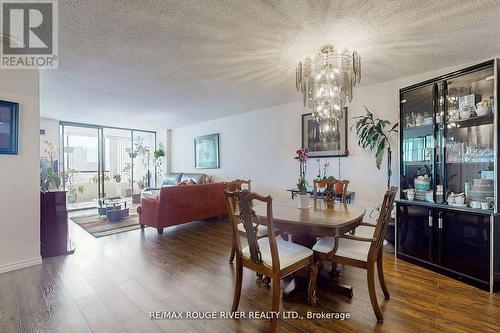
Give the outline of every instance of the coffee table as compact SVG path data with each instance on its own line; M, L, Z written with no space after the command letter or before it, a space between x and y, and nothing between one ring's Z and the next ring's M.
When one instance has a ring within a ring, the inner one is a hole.
M100 204L98 208L98 214L102 216L106 216L107 220L110 222L118 222L125 218L129 216L129 208L127 207L127 203L123 198L119 197L110 197L108 198L104 198Z

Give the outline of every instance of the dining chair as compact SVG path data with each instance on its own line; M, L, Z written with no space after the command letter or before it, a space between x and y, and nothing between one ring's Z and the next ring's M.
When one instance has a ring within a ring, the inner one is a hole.
M251 192L251 180L234 179L233 181L225 183L225 189L229 191L233 191L242 190L244 185L248 191ZM257 232L257 238L261 238L267 236L267 227L260 225L255 225ZM233 242L230 256L229 263L233 263L235 255L236 247L233 237ZM245 230L242 224L238 224L238 231L241 236L245 236ZM232 200L236 202L236 198Z
M314 245L315 261L326 260L336 263L359 268L367 270L368 290L372 307L379 323L383 323L383 316L378 304L376 296L374 281L375 263L377 266L378 276L380 284L386 299L390 299L390 294L384 279L383 266L383 246L384 238L391 216L397 191L397 187L390 187L385 193L378 218L376 224L366 223L362 223L355 230L355 235L346 234L338 237L323 237Z
M307 247L283 240L277 237L265 237L258 239L255 224L259 225L259 218L253 209L254 200L266 204L266 213L265 223L268 235L274 235L272 196L264 196L245 190L231 192L225 190L226 201L228 208L233 235L236 243L236 282L232 308L233 313L238 310L242 286L243 267L272 278L272 304L271 311L279 311L281 296L281 279L304 268L309 270L308 303L316 305L316 280L318 270L313 257L313 251ZM240 243L238 225L243 225L246 232L245 236L249 244L243 248ZM278 318L273 315L269 328L269 332L275 332Z
M321 198L326 201L334 201L338 197L341 203L346 203L347 193L347 188L350 180L341 180L335 179L330 178L325 180L316 180L318 179L313 180L313 197L315 201L319 198L318 185L320 183L324 183L326 187L324 191L321 194Z

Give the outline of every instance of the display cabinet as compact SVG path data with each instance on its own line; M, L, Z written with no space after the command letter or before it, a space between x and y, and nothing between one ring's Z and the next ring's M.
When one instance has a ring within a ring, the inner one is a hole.
M500 270L498 229L498 155L497 149L498 131L497 107L498 91L498 60L492 60L408 87L400 89L400 175L401 199L397 202L396 247L397 256L493 292L499 288Z

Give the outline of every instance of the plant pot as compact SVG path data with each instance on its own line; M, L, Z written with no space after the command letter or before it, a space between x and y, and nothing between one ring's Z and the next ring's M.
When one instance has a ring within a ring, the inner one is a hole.
M298 197L298 208L301 209L309 209L309 205L310 199L309 194L299 194Z
M77 195L76 194L72 194L68 193L67 196L68 199L68 203L72 204L76 202L77 198Z

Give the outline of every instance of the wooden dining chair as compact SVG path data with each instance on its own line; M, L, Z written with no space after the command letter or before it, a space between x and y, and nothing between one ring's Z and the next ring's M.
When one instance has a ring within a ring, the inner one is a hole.
M244 190L231 192L226 190L225 195L233 234L236 244L236 282L232 309L233 313L238 310L242 284L243 267L272 278L272 304L271 311L279 311L281 296L281 279L306 267L309 272L308 300L309 304L316 304L316 279L318 270L313 257L313 251L306 247L274 237L266 237L258 239L254 225L259 225L259 219L253 208L253 202L258 201L266 204L267 215L265 221L269 235L274 235L272 200L271 196L264 196ZM242 249L239 238L238 224L243 224L248 245ZM277 317L272 317L269 332L276 332ZM237 214L235 207L235 202L237 206Z
M236 179L230 182L225 182L225 189L229 191L235 191L244 189L243 186L245 186L248 191L251 192L251 180ZM260 225L255 225L257 233L256 234L258 239L267 236L267 227ZM229 262L229 263L233 263L235 255L236 249L236 245L233 237L232 247ZM245 230L242 224L238 224L238 231L241 236L245 236ZM236 198L233 199L234 203L236 204Z
M371 304L377 318L378 322L383 323L383 316L378 304L376 296L374 281L375 264L377 265L378 277L386 300L390 298L390 294L384 279L383 266L383 246L384 238L391 216L397 191L397 187L392 187L385 192L379 215L376 224L362 223L356 230L356 235L345 234L336 238L330 237L324 237L319 240L313 248L316 261L323 260L328 260L334 263L342 264L367 270L368 290Z
M346 203L347 193L347 188L349 184L349 180L341 180L335 179L317 180L316 178L313 182L313 196L314 200L321 198L326 201L335 201L336 198L339 198L341 203ZM324 191L321 193L321 197L319 197L318 186L319 183L324 183L326 187Z

